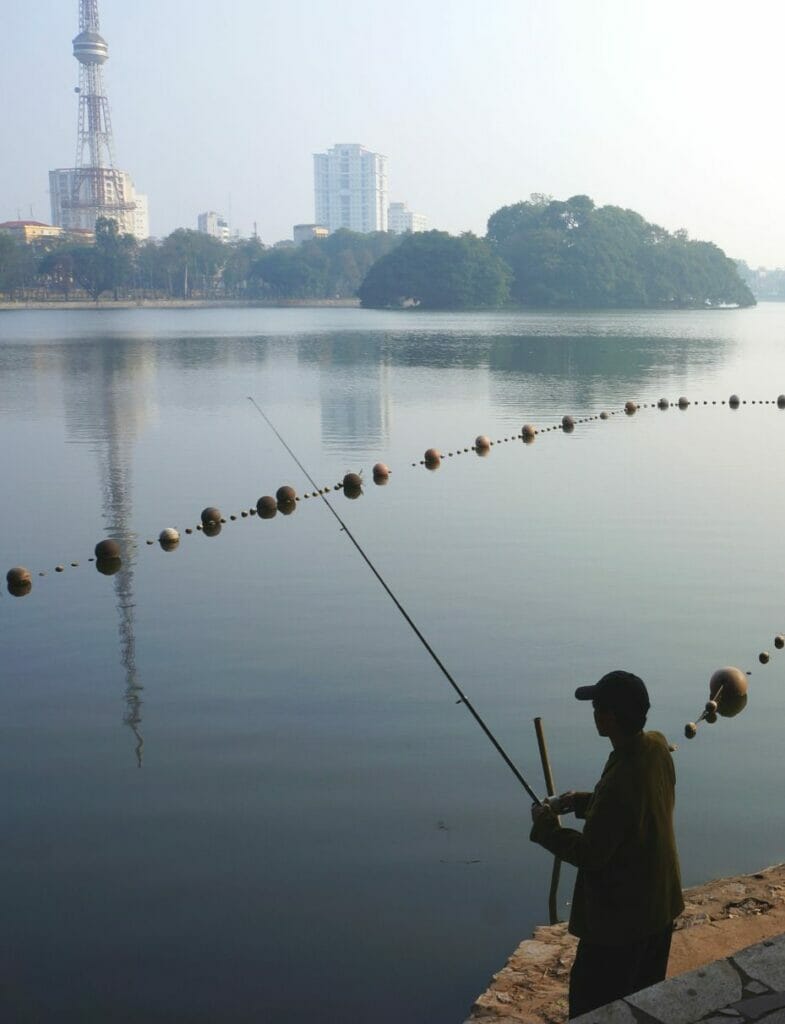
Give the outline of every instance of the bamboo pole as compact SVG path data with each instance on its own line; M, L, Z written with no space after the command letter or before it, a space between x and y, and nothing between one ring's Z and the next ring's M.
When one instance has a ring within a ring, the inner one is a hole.
M543 771L547 795L551 797L556 795L554 781L541 718L536 716L534 723ZM558 891L561 862L558 857L554 857L549 894L549 916L551 925L558 923Z

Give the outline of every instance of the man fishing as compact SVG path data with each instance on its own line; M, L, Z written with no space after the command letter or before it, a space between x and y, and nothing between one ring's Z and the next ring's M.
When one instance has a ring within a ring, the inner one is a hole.
M625 671L614 671L602 677L595 685L578 687L574 696L580 700L592 700L597 734L609 739L613 749L593 793L567 792L549 804L533 804L531 838L559 858L578 867L568 929L580 939L569 985L569 1018L573 1018L656 983L665 977L674 921L683 908L679 867L673 825L675 774L669 746L661 732L643 732L650 701L642 679ZM585 821L583 831L561 827L556 814L573 812Z

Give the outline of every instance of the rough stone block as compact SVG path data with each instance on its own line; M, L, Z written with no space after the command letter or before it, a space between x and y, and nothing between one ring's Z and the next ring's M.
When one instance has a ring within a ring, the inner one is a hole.
M626 998L628 1002L664 1024L692 1024L709 1014L740 1000L742 995L742 984L740 976L727 961L721 960L700 969L669 979Z
M527 940L520 945L517 951L517 956L523 961L527 963L542 963L556 958L559 952L559 948L551 944L534 940Z
M620 1000L570 1020L570 1024L637 1024L637 1019L630 1007L625 1001Z
M732 958L744 972L754 979L777 991L785 990L785 935L780 935L773 939L768 940L750 947L735 954Z

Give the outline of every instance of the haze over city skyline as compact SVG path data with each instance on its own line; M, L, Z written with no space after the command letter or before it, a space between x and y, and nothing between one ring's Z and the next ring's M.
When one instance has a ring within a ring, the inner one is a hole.
M151 232L160 237L179 227L195 228L198 212L219 209L243 236L257 229L264 243L291 237L292 224L314 220L313 155L339 142L359 143L389 159L389 194L446 231L484 233L488 215L537 191L564 198L577 193L635 210L671 231L682 227L752 265L785 265L783 190L779 184L782 146L777 131L781 31L785 16L771 0L752 5L743 19L729 2L614 0L490 0L486 6L466 0L400 0L394 17L374 2L237 0L223 9L203 0L136 1L101 0L101 29L111 52L105 75L112 112L118 163L150 199ZM78 68L69 44L78 31L76 0L43 0L35 6L13 6L6 14L5 54L0 76L7 103L0 175L0 220L23 216L49 221L48 169L71 164L75 148Z

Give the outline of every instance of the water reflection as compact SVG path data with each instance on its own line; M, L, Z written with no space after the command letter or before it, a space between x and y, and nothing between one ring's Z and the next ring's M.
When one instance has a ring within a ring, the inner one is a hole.
M98 458L102 497L102 515L106 536L119 542L123 558L95 564L98 571L112 576L118 624L119 653L125 681L123 722L134 736L134 752L138 767L142 767L144 744L142 732L142 690L136 663L134 573L137 551L137 536L131 528L133 507L132 456L135 439L156 412L152 398L155 374L156 352L152 344L118 346L99 342L65 347L62 351L64 360L65 413L69 443L88 443Z

